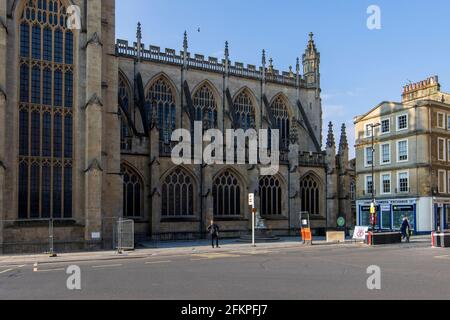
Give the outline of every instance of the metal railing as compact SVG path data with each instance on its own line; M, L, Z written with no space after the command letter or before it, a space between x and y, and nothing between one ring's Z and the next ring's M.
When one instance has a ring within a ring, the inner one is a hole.
M0 220L0 254L48 254L52 256L61 253L81 251L106 250L115 250L114 238L115 226L118 220L114 217L102 218L101 225L101 230L98 230L100 238L87 241L85 231L89 221L85 219L54 219L50 218L34 219Z

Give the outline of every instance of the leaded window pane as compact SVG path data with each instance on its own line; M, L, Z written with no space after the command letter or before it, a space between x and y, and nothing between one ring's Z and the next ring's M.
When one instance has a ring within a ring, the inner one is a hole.
M52 30L49 28L45 28L43 34L43 59L47 61L52 61Z
M281 209L282 205L281 190L281 185L279 179L273 176L265 176L260 179L259 185L260 205L261 215L264 216L272 215L276 216L278 215L282 215Z
M34 156L39 157L40 155L40 113L35 111L33 111L31 115L31 156Z
M128 151L132 150L133 135L126 118L125 115L121 114L121 150ZM122 77L123 76L119 76L119 86L118 90L119 96L123 104L122 107L133 117L132 111L130 107L130 88Z
M241 212L241 194L238 180L230 171L226 171L214 180L213 187L214 215L215 216L240 216Z
M31 98L31 102L35 104L40 104L41 93L40 90L41 83L40 72L40 68L38 67L33 67L32 72L32 80L31 85L32 83Z
M217 106L214 95L212 91L208 85L204 85L199 89L197 90L193 96L193 100L195 115L195 121L202 121L205 129L211 129L217 127Z
M171 136L176 127L176 107L173 90L167 80L163 77L162 77L155 81L148 91L146 97L147 102L146 105L149 109L147 111L151 122L152 109L157 107L157 118L158 116L157 126L160 132L160 150L162 155L171 154L172 147L171 142Z
M73 136L73 130L72 119L71 117L66 115L64 119L64 157L66 158L70 158L72 157L73 149L73 139L72 134Z
M66 32L65 47L65 63L68 64L72 64L73 62L73 34L69 31Z
M238 123L240 124L240 128L246 130L253 128L254 129L256 125L255 120L255 110L252 101L249 94L245 91L241 92L236 98L234 102L235 112L238 119Z
M53 139L54 148L53 152L53 156L59 158L62 156L62 123L61 118L62 118L60 114L55 114L54 117L54 125L53 130L54 134Z
M288 110L286 105L284 101L280 96L272 103L271 110L279 130L280 142L279 146L281 150L289 150L289 133L290 123Z
M67 108L72 108L73 98L73 76L71 72L67 72L66 74L65 72L65 93L64 91L65 102L64 106Z
M46 68L43 73L43 97L42 95L44 105L51 105L52 103L52 73L50 69Z
M42 167L42 217L45 218L50 218L51 216L51 167L47 164Z
M23 162L21 162L19 166L19 217L20 219L24 219L28 217L28 167L27 163Z
M30 30L30 26L26 23L22 23L20 27L20 35L21 33L20 40L20 49L21 57L25 58L29 58L29 43L30 39L29 36Z
M62 31L58 29L54 33L54 61L58 63L62 63L63 61L63 35Z
M38 164L33 164L32 163L30 172L31 176L30 183L30 214L31 218L38 218L40 215L40 203L39 199L40 181L40 169Z
M60 70L56 70L54 74L54 105L60 107L62 106L62 73Z
M121 169L123 176L123 217L136 218L141 217L143 201L142 197L143 191L143 183L139 175L133 170L127 166L123 165L122 164Z
M301 208L302 212L307 212L312 215L321 215L320 204L320 185L314 177L308 174L300 183L301 197Z
M28 156L29 154L29 147L28 149L29 143L29 115L28 111L24 110L20 110L19 121L19 151L21 156Z
M62 171L60 166L57 166L53 168L53 217L56 218L61 218L62 216L61 211L62 213L62 175L61 171Z
M164 179L162 187L162 211L161 213L162 217L188 217L194 215L193 204L194 199L193 194L194 187L192 178L182 169L176 169Z
M23 102L29 102L29 93L30 95L29 88L29 66L26 64L22 64L20 68L20 101Z
M32 28L32 58L38 60L41 58L41 27L37 25L34 25Z

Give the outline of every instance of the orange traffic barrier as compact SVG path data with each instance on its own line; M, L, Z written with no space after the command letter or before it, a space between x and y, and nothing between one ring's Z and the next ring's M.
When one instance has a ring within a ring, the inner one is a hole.
M312 235L311 228L304 228L301 230L302 240L305 242L312 242Z

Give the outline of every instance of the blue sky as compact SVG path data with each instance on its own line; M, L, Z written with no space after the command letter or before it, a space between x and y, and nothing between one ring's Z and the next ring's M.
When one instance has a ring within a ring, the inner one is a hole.
M443 91L450 92L450 0L314 0L230 0L226 1L206 0L117 0L117 38L135 40L137 20L142 22L144 43L181 50L184 29L188 31L190 52L222 58L224 43L227 39L230 43L231 60L260 65L262 48L266 49L269 56L273 57L275 68L287 71L290 65L295 65L295 58L301 56L306 46L309 32L314 32L317 46L321 53L321 66L325 130L330 119L335 123L337 135L342 123L347 123L350 141L354 140L353 118L369 110L383 100L400 101L402 88L408 81L417 82L431 75L439 75ZM382 30L369 30L366 25L368 5L378 5L381 9Z

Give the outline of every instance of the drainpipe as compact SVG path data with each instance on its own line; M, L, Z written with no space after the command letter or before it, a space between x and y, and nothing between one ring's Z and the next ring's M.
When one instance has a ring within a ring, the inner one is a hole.
M432 139L433 139L432 132L432 121L431 104L429 104L428 111L428 123L429 141L428 145L429 157L429 176L432 177L432 151L431 146L433 142ZM433 230L436 223L435 218L435 212L434 203L435 197L433 193L433 191L435 188L435 184L431 180L430 186L431 200L432 198L430 211L432 215L432 220L431 218L432 223L431 228Z

